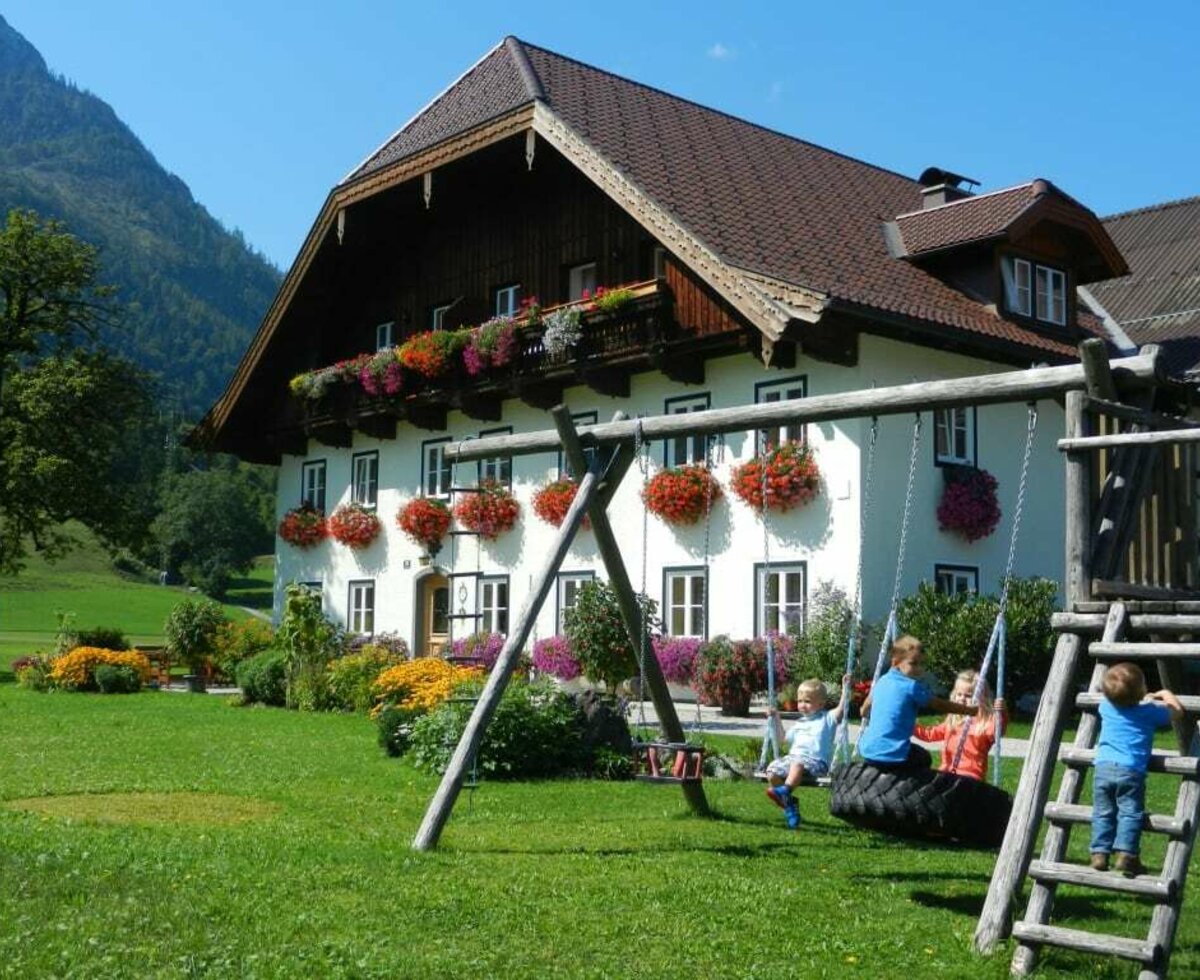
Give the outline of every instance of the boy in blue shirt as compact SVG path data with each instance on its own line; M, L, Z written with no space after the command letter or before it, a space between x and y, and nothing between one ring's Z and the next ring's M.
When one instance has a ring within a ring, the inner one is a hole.
M869 718L858 743L858 750L865 762L885 770L928 769L932 760L929 752L911 741L919 711L924 708L940 713L975 715L978 708L935 696L922 679L924 654L921 642L910 634L897 639L891 649L891 669L880 677L863 706L863 716Z
M1140 860L1140 840L1144 818L1145 783L1155 730L1183 715L1182 705L1173 693L1165 689L1147 695L1145 676L1139 667L1131 663L1119 663L1107 669L1103 681L1104 698L1099 705L1101 728L1095 763L1090 867L1094 870L1107 871L1111 852L1116 852L1116 869L1128 877L1144 874L1146 869Z

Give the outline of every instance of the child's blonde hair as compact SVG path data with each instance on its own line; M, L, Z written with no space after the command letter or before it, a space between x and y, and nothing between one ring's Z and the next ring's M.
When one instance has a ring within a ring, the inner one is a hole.
M893 666L897 665L910 659L922 650L922 642L914 636L906 634L895 640L891 648L891 662Z
M995 712L990 687L985 678L980 692L977 706L980 713L986 717L990 716ZM969 668L960 671L956 676L954 687L961 683L968 685L973 696L979 680L979 672L975 669ZM964 715L947 715L947 721L957 724L963 721Z
M1145 696L1147 690L1145 678L1141 669L1135 663L1123 662L1109 667L1103 678L1103 691L1108 700L1116 705L1128 707L1138 704Z
M828 702L828 693L823 681L813 678L804 681L797 686L797 698L802 694L807 694L813 697L816 702L823 705Z

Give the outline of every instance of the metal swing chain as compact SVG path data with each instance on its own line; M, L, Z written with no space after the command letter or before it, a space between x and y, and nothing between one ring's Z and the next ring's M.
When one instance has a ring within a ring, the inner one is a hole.
M762 441L761 474L761 515L763 534L763 598L765 607L772 581L769 534L767 489L768 483L768 460L769 450L765 430L759 434ZM775 673L775 652L772 631L766 630L767 677L767 697L768 709L776 708ZM762 772L770 760L780 754L773 719L768 716L758 768ZM777 608L782 605L782 595L777 585Z
M642 479L641 590L639 598L639 623L640 631L638 649L639 687L637 694L638 698L638 715L637 728L643 733L647 726L645 711L645 695L647 624L646 593L648 578L648 510L645 505L645 497L649 482L649 444L645 438L642 421L640 417L635 421L635 453Z
M704 529L704 554L705 588L709 598L711 598L711 583L709 578L711 531L712 485L713 451L714 439L710 436L705 436L705 463L706 485ZM695 716L693 731L698 734L702 731L703 721L699 696L697 694ZM720 435L720 456L723 463L724 451L724 436ZM706 621L705 626L705 636L708 631Z

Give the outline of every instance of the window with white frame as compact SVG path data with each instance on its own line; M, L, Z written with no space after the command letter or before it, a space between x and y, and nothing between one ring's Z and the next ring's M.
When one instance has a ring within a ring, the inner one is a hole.
M936 564L934 571L934 579L935 591L941 594L953 596L962 595L973 595L978 593L978 568L973 566L966 566L942 564Z
M598 424L598 414L595 410L590 412L573 413L571 417L573 424L577 427ZM558 458L558 471L561 477L569 475L564 454L560 450ZM588 466L591 467L599 451L596 447L588 447L584 451Z
M939 465L947 464L973 466L976 462L975 427L974 409L961 407L937 410L935 414L935 463Z
M379 457L377 450L365 453L353 454L352 459L351 497L353 502L369 508L375 507L377 503Z
M789 628L802 628L805 620L807 586L806 563L757 565L756 568L756 614L755 633L760 636L770 632L786 633Z
M305 462L302 467L302 502L324 513L326 502L326 464L325 460Z
M375 584L373 580L350 581L347 626L348 631L357 634L374 634L375 603Z
M1028 260L1010 257L1005 257L1001 263L1005 294L1005 306L1011 312L1026 316L1032 316L1032 265Z
M495 317L503 316L514 317L518 313L521 288L519 284L513 284L498 288L495 293Z
M444 451L450 441L449 437L435 440L429 440L422 443L422 471L421 484L424 495L428 497L448 497L450 492L452 470L449 462L446 458Z
M512 459L508 456L480 460L478 464L478 480L492 480L510 488L512 480ZM510 426L480 431L480 438L499 435L511 435L513 430Z
M509 626L509 576L490 576L480 578L477 593L478 629L483 632L507 635Z
M1066 273L1061 269L1006 255L1001 261L1005 306L1009 312L1057 325L1065 325L1067 312Z
M444 329L446 325L446 317L453 304L445 304L432 307L431 316L431 329L436 331Z
M589 294L594 293L597 285L597 265L594 261L570 267L568 274L568 301L573 301L582 298L585 291Z
M804 375L775 381L755 384L755 403L760 404L767 404L807 397L807 380ZM760 441L763 446L777 446L786 441L806 441L806 427L802 424L776 426L760 430Z
M694 463L703 463L706 458L707 437L703 435L690 435L664 440L664 466L671 467ZM681 396L665 399L664 412L669 415L685 414L710 409L711 400L709 393Z
M1037 319L1059 325L1066 325L1066 298L1065 275L1061 270L1039 265L1036 268L1036 302L1035 307Z
M707 633L707 574L704 568L669 568L664 570L663 624L665 632L672 636L705 637Z
M556 633L563 633L565 626L566 612L575 606L581 585L595 580L595 574L589 571L585 572L564 572L559 574L557 581L556 614Z
M376 351L382 351L394 346L394 322L389 321L376 326Z

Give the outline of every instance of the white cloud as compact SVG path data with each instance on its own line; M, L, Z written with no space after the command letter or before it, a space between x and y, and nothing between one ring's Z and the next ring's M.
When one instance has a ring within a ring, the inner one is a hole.
M711 46L707 51L708 57L718 61L730 60L736 56L735 50L718 41Z

